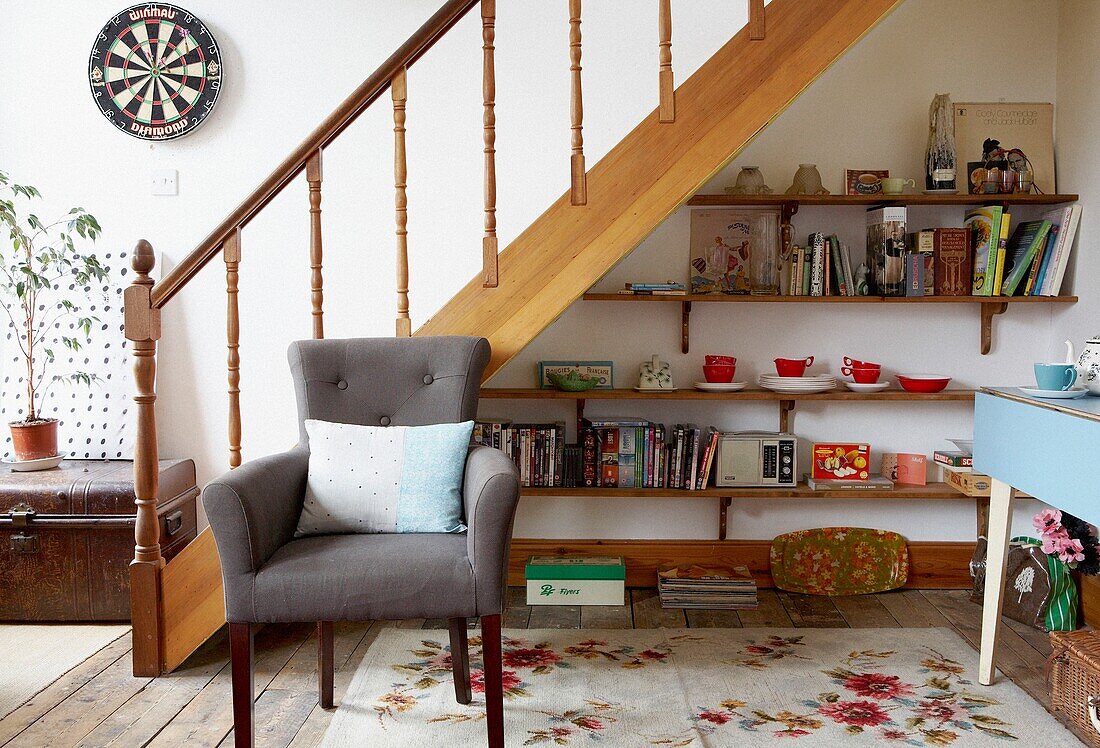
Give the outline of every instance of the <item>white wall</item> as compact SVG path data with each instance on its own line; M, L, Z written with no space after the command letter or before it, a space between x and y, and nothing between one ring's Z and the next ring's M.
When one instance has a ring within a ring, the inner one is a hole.
M66 2L66 23L57 24L57 5L23 3L8 9L0 29L0 167L42 188L57 208L81 203L101 218L105 246L130 247L139 236L150 239L170 268L437 5L437 0L370 3L329 0L321 6L280 0L236 2L189 0L185 6L207 22L222 47L226 83L216 112L198 132L178 141L150 145L119 134L97 112L85 81L87 55L97 30L122 2ZM919 177L927 106L934 92L950 91L955 99L1055 101L1064 55L1057 52L1058 4L1018 0L908 0L804 95L733 163L760 165L773 188L784 190L798 162L816 161L834 191L844 167L884 167ZM641 318L625 305L579 303L497 376L493 383L526 385L539 358L610 357L624 374L655 351L670 358L682 383L692 381L704 352L733 351L750 374L781 351L808 350L834 366L840 354L876 355L892 368L942 369L965 385L1020 382L1063 332L1046 308L1014 309L998 320L993 355L978 356L977 308L886 309L699 305L693 317L693 354L680 357L674 305ZM413 69L408 80L409 221L414 324L423 321L479 270L481 186L480 28L475 11ZM560 195L568 183L568 69L566 4L518 0L500 4L497 30L499 230L503 246ZM307 199L300 180L245 230L241 271L243 413L245 458L285 448L295 439L293 400L283 352L289 340L309 336ZM391 112L383 100L326 153L324 198L327 335L392 335L393 268ZM167 307L160 359L158 414L163 455L195 457L205 480L225 465L224 278L213 266ZM591 165L656 105L656 4L642 0L585 4L585 148ZM714 537L717 521L713 500L606 501L538 499L523 504L516 533L529 536ZM850 523L890 527L919 540L972 538L972 506L876 504L872 511L838 504L761 503L736 509L735 535L764 538L799 526ZM945 437L970 434L970 413L958 404L905 410L890 405L802 407L795 428L810 438L860 438L882 449L932 452ZM677 3L673 46L677 79L683 80L746 21L742 2ZM683 277L688 222L680 211L602 282L609 288L629 279ZM666 421L689 420L736 428L775 426L773 409L755 406L651 408L638 404L628 410ZM999 16L1028 31L1028 54L991 55L974 34ZM803 210L795 224L799 235L820 228L859 238L859 214ZM570 418L567 408L495 401L484 406L484 415ZM179 197L151 197L145 183L156 165L180 170ZM1085 176L1062 171L1062 188L1087 192ZM929 212L918 220L958 221L953 213ZM731 167L708 190L718 192L737 170ZM1091 139L1074 136L1083 155Z
M1057 165L1060 181L1081 194L1082 217L1078 234L1082 242L1073 256L1068 281L1081 296L1080 303L1055 313L1053 340L1072 339L1078 351L1085 340L1100 335L1100 300L1093 291L1100 275L1100 258L1092 250L1091 237L1095 235L1100 207L1100 154L1097 150L1097 128L1100 121L1100 98L1095 94L1100 88L1100 69L1097 64L1100 54L1100 4L1087 0L1062 0L1060 7L1059 43L1057 59L1057 79L1059 98L1066 104L1057 110ZM1052 356L1061 353L1061 347L1053 343Z

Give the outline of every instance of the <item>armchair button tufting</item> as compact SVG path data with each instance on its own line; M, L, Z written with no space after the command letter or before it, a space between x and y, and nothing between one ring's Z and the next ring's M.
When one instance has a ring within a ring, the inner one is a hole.
M434 379L431 375L425 375L423 378L423 382L425 385L429 385L433 383Z
M336 384L337 388L341 390L345 390L348 386L348 382L345 380L339 380Z
M380 425L382 426L386 426L390 425L391 421L390 417L384 416L380 417Z

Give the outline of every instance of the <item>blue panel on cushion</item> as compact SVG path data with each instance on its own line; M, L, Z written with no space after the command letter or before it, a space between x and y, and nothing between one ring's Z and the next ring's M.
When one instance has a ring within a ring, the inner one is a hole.
M473 420L460 423L417 427L406 429L397 513L396 532L462 532L467 529L463 521L463 504L461 489L465 464L473 428Z

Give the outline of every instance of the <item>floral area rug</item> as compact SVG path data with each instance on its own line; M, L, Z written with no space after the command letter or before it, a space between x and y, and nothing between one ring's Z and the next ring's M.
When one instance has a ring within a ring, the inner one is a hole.
M504 641L505 734L507 746L634 746L697 747L767 745L796 742L809 746L967 746L1016 744L1052 746L1080 745L1078 740L1023 691L1003 677L992 688L977 684L977 653L949 629L650 629L646 630L509 630ZM480 638L470 637L474 702L466 707L455 703L447 632L387 629L372 644L326 734L324 746L484 746L486 739Z

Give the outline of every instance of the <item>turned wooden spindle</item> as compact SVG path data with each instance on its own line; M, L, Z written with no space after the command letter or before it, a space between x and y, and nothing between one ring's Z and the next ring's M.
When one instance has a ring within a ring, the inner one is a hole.
M498 287L498 242L496 228L495 116L495 65L494 56L496 0L481 0L483 56L484 193L485 209L483 247L483 287L489 288Z
M663 123L673 122L675 118L675 95L672 65L672 31L671 0L659 0L659 121Z
M583 151L583 110L581 76L581 0L569 0L569 35L571 83L571 145L572 149L571 162L571 205L586 205L587 199L585 161Z
M135 384L136 428L134 451L134 484L136 509L134 558L130 566L133 637L133 666L135 675L155 675L160 673L160 625L158 609L160 596L160 571L164 564L159 541L160 531L157 513L157 498L159 486L158 451L155 409L156 349L161 332L160 310L151 305L151 293L154 283L150 275L156 262L153 249L147 241L141 239L136 246L130 263L136 277L124 292L124 335L131 343Z
M749 22L750 40L761 40L765 38L765 0L748 0Z
M406 68L402 69L391 81L395 143L394 154L395 208L397 263L397 302L396 335L400 337L411 337L411 320L409 314L409 300L408 296L409 274L407 232L407 198L406 194L407 176L405 141L406 99L407 101Z
M322 262L323 257L321 211L322 155L319 149L306 161L306 175L309 188L311 293L312 315L312 335L314 339L324 338L323 325L323 285Z
M222 250L226 273L227 309L226 327L227 341L228 416L229 468L238 467L241 463L241 444L242 434L240 404L240 367L239 344L238 270L241 257L240 240L241 231L238 227L223 243Z

